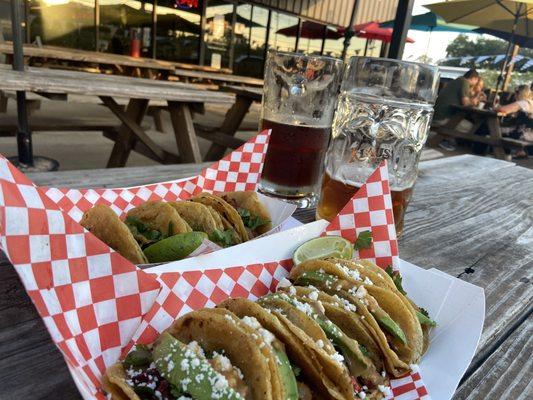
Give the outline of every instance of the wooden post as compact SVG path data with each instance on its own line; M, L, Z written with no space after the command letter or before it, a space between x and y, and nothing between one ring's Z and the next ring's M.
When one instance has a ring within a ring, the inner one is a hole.
M511 61L507 66L503 83L502 90L506 91L511 79L512 74L514 67L514 59L518 54L520 47L518 44L515 44L512 51L511 56Z
M401 60L403 53L408 31L411 24L413 4L414 4L414 0L399 0L396 13L393 33L388 56L389 58L393 58Z

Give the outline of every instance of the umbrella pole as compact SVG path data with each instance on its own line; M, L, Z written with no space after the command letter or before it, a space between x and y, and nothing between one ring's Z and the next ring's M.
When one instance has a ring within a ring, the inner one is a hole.
M22 164L30 166L34 165L31 134L29 130L25 93L24 91L16 91L18 123L17 133L18 161ZM11 0L12 25L13 39L13 69L17 71L24 71L22 40L21 17L20 12L20 0Z
M515 17L511 34L506 51L504 62L502 65L497 81L496 90L495 92L496 94L494 98L493 105L494 107L496 100L497 96L500 85L503 81L503 75L506 68L509 62L509 57L512 46L513 48L514 37L518 23L520 13L522 6L521 2L515 14Z
M344 42L343 43L343 47L341 55L341 59L344 61L346 57L348 49L350 45L351 39L355 34L354 28L356 17L356 13L358 4L358 0L355 0L353 5L352 12L349 25L345 30L344 34L345 34Z

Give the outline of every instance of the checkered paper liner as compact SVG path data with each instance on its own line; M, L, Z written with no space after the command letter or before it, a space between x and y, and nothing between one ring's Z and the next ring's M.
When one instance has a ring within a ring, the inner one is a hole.
M4 158L0 156L0 245L10 259L58 348L62 353L81 391L93 398L104 399L100 379L106 368L118 360L133 343L149 341L171 324L174 318L190 310L212 305L229 296L245 296L253 299L274 289L281 278L286 276L291 266L291 260L201 271L173 272L157 275L139 269L100 241L76 223L76 215L88 205L81 199L73 198L65 191L60 199L50 195L50 190L38 188L26 177ZM415 373L392 383L393 392L398 398L407 399L428 398L419 374ZM234 181L235 187L220 189L216 188L217 180L212 176L202 182L211 181L207 190L221 190L244 189L249 182ZM134 197L123 199L132 206L155 195L166 198L157 192L157 185L153 185L153 189L148 197L134 193ZM104 191L84 192L83 199L92 204L95 195L113 204ZM181 189L193 194L203 178L199 177L192 185ZM334 228L342 227L342 234L347 236L349 229L338 223ZM125 212L129 205L116 205Z

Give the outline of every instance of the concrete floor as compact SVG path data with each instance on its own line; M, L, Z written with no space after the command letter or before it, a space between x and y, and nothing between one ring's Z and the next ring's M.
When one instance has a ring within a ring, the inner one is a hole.
M61 170L105 168L114 143L99 132L35 132L32 136L35 155L47 156L59 161ZM108 109L98 104L56 101L43 101L40 110L33 112L34 116L45 115L49 116L74 115L86 118L98 118L107 117L116 119ZM143 122L143 126L149 126L148 134L157 143L169 151L177 153L176 144L168 113L163 111L165 134L155 130L153 119L147 115ZM228 107L208 104L204 115L195 114L195 121L210 126L220 126ZM0 137L0 153L6 156L15 156L17 152L17 146L15 137ZM254 103L243 125L247 129L256 129L259 118L260 106ZM158 163L132 151L126 166L144 166L154 165ZM203 155L209 147L210 142L204 139L198 138L200 149ZM7 114L16 115L15 102L9 100ZM256 132L238 132L237 137L248 140Z
M34 154L50 157L60 162L60 170L104 168L111 152L113 142L98 132L33 132ZM115 118L108 109L97 104L94 98L91 103L83 103L83 97L77 98L71 98L68 102L58 101L43 101L40 110L36 111L34 115L60 116L65 115L87 118ZM156 142L170 151L178 153L168 113L164 112L163 116L166 133L156 132L152 117L146 117L142 126L149 126L148 134ZM208 104L204 115L195 114L195 121L209 126L220 126L228 107ZM259 120L260 108L259 104L254 104L241 127L248 131L238 132L237 137L247 139L254 135ZM15 156L17 152L16 139L12 137L0 137L0 153L6 156ZM132 151L126 166L144 166L154 165L158 163ZM456 151L448 152L442 149L436 149L446 156L452 156L471 152L468 147L458 147ZM516 164L533 169L533 156L525 160L513 160ZM199 143L202 154L206 152L210 145L209 141L199 138ZM7 115L16 116L16 111L14 101L9 100Z

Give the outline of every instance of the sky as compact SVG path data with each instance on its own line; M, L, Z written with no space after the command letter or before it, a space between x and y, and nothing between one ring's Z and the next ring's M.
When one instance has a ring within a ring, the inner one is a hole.
M415 43L407 43L405 47L403 59L405 60L416 61L421 56L426 54L436 63L437 61L446 57L446 46L457 37L459 33L447 32L434 32L432 33L420 31L410 30L408 34L409 37L415 40ZM443 0L416 0L413 9L413 15L423 14L431 10L422 6L425 4L435 3ZM476 34L468 34L468 36L475 37L481 36Z

